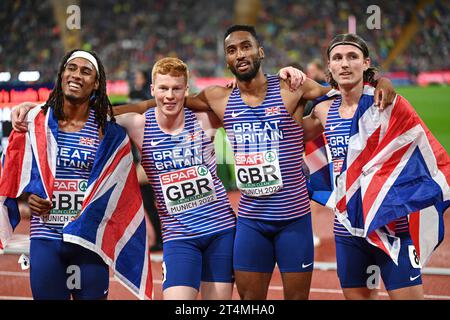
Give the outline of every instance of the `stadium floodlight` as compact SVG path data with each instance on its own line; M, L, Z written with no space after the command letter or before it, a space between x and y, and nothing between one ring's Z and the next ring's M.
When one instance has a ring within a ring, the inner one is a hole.
M6 82L10 80L11 78L11 73L9 72L0 72L0 82Z
M40 76L40 75L39 71L23 71L19 73L18 80L24 82L31 82L39 80Z

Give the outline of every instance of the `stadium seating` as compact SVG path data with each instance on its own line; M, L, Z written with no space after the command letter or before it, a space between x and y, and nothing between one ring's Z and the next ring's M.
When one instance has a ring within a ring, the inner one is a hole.
M188 62L194 75L205 77L225 76L226 71L222 54L222 35L226 28L233 23L234 3L226 0L142 1L137 0L115 1L79 0L81 11L81 35L84 49L92 49L101 55L106 66L108 78L112 80L130 80L135 69L147 68L157 59L166 55L176 55ZM379 4L381 11L381 30L369 30L366 26L366 21L370 14L366 11L372 0L324 1L319 5L314 1L298 0L262 1L257 29L261 35L266 53L265 68L266 72L274 72L280 67L296 62L304 65L315 57L323 57L325 46L334 34L348 32L347 16L355 15L357 24L357 33L368 41L375 66L385 59L401 36L403 27L407 25L413 15L417 15L421 28L408 47L393 63L389 71L406 71L415 75L418 71L450 69L448 53L450 39L448 32L450 6L449 2L433 1L416 13L416 6L420 1L404 1L400 7L395 0ZM57 67L57 62L64 52L60 37L60 29L53 15L51 1L44 0L37 3L30 1L1 1L0 6L0 23L2 30L0 37L0 71L11 71L13 81L20 70L40 70L42 82L52 81Z

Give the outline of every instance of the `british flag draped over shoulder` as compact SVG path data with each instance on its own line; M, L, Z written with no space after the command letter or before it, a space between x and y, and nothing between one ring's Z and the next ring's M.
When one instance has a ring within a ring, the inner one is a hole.
M314 165L310 176L313 200L333 208L338 219L352 235L366 238L372 244L383 250L397 263L399 248L399 239L395 237L393 221L401 217L408 216L410 233L420 259L421 266L425 265L434 249L440 244L444 236L443 212L450 204L450 158L445 150L434 137L409 103L402 97L397 95L392 105L380 112L374 104L374 88L365 85L356 113L353 118L347 154L335 188L333 184L325 186L312 182L316 179L330 181L330 173L323 168L330 168L331 161L325 140L321 137L306 148L305 160L307 164L312 162L312 156L322 161ZM320 152L326 155L319 157Z
M309 178L307 184L311 199L322 205L333 209L335 205L335 200L333 176L332 172L333 168L333 164L330 150L327 143L324 134L312 141L307 142L305 145L305 149L304 162L308 171Z
M64 241L75 243L95 252L114 270L116 276L127 288L141 299L152 299L152 276L149 250L143 205L135 168L132 157L130 141L123 128L112 122L107 122L105 134L97 151L84 199L80 216L74 221L66 225L63 230ZM3 163L2 175L0 181L0 248L4 248L20 218L16 199L24 192L34 193L44 199L52 199L56 168L57 140L58 125L51 108L45 115L39 106L28 112L29 131L25 133L13 132L10 136Z

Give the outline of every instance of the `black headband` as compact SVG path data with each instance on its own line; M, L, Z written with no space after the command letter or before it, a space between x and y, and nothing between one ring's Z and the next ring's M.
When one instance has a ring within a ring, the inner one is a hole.
M356 47L362 51L365 56L366 54L366 53L364 49L358 44L354 42L345 41L341 41L334 44L327 50L327 52L328 58L332 49L339 45L351 45Z

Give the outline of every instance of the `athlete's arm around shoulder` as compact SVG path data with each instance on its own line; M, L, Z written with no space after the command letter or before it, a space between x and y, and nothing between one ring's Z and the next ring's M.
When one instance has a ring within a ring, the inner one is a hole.
M213 111L222 122L228 98L232 90L233 89L220 86L209 86L199 93L187 96L185 100L185 106L195 112L200 112ZM113 107L113 111L114 115L120 115L132 112L142 114L146 112L149 108L156 107L156 102L154 98L140 102L121 105Z
M328 111L334 99L330 99L321 102L314 107L311 112L308 116L303 117L304 139L305 141L309 141L313 140L323 133L326 123Z
M215 114L211 111L206 111L208 112L195 112L195 115L202 129L206 134L208 136L213 140L218 129L223 126L222 123Z
M154 98L147 100L134 103L130 103L122 105L114 106L113 108L113 112L115 116L120 115L127 113L137 113L142 114L146 112L150 108L156 107L156 102ZM185 101L185 105L190 109L194 111L201 111L199 112L205 111L212 110L208 104L206 99L201 95L203 91L199 93L191 95L186 97Z
M128 113L120 115L115 117L117 123L126 129L129 136L132 141L138 148L141 152L142 148L145 125L146 120L145 115L137 113Z
M201 91L201 92L187 97L185 105L190 109L194 111L213 111L214 113L221 122L223 122L225 111L229 96L230 96L232 89L230 88L219 86L209 86Z
M113 112L114 116L116 116L121 115L127 113L137 113L142 114L146 112L149 108L156 107L156 103L155 99L148 99L150 100L146 100L134 103L130 103L122 105L114 106L113 108Z
M306 78L302 86L298 87L296 90L292 91L289 88L289 84L284 80L280 81L280 90L283 101L287 110L292 114L294 113L301 99L306 100L313 100L322 96L328 93L331 89L331 87L326 87L322 86L310 78Z

